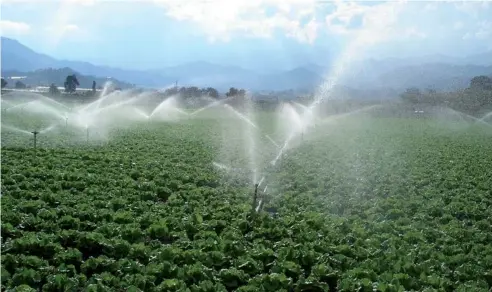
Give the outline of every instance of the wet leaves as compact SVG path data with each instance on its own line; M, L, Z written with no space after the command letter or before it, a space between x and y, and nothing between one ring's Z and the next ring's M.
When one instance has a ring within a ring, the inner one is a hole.
M6 147L2 148L2 287L19 290L118 291L399 291L407 290L488 291L491 287L492 247L492 136L482 131L457 132L439 128L425 121L379 120L349 123L324 130L326 135L305 135L305 143L291 150L279 162L268 178L274 196L267 207L277 210L276 217L261 212L253 221L249 216L251 196L249 186L239 179L229 180L212 164L218 151L216 125L212 120L193 127L185 124L165 124L141 131L135 129L117 133L105 146L80 145L69 148L37 149Z

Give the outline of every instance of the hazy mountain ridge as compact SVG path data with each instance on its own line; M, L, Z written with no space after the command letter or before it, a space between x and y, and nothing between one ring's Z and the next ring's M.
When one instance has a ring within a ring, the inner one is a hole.
M156 74L143 71L133 70L127 70L105 66L99 66L86 62L63 60L59 60L43 54L38 53L31 49L23 45L16 40L3 37L1 39L1 66L2 74L7 71L32 72L40 69L53 68L69 68L81 74L95 76L103 78L110 77L130 83L148 86L160 86L164 80L171 82L172 78L167 78Z
M456 65L440 63L431 63L431 64L408 66L397 68L387 72L379 76L379 84L383 83L390 87L396 88L397 86L405 88L415 86L415 84L419 84L421 88L429 88L439 90L451 91L468 87L471 79L476 76L481 75L492 75L492 66L462 65Z
M230 87L238 87L253 90L285 90L294 89L313 90L329 75L335 65L323 66L312 62L289 70L266 74L232 65L228 66L218 65L203 61L192 62L181 65L154 70L129 70L96 65L86 62L59 60L49 56L38 53L15 40L2 37L1 41L2 45L2 73L13 70L25 72L48 68L69 68L81 74L105 78L110 77L123 81L145 87L164 87L173 86L177 81L180 86L214 87L221 91L225 91ZM390 88L401 90L408 87L431 88L439 90L449 90L466 87L473 76L482 75L492 75L492 51L462 58L451 57L440 55L431 55L415 58L370 59L362 61L356 61L349 66L349 70L340 76L338 81L340 85L348 86L359 90L363 89L372 90L382 88Z

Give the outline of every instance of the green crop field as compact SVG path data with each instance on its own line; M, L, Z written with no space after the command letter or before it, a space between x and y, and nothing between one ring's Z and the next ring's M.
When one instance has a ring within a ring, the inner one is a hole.
M38 149L32 149L33 137L2 127L1 272L2 290L19 291L369 291L491 291L492 280L492 132L490 127L463 123L447 123L432 119L351 117L321 124L295 141L274 167L269 164L278 150L263 137L268 134L281 145L283 136L275 133L274 114L260 113L256 120L260 130L249 154L239 121L206 117L176 122L137 123L106 132L103 139L97 136L97 128L76 133L64 126L38 137ZM269 199L263 211L255 215L251 212L253 187L249 176L236 169L248 167L248 154L255 156L257 168L266 169ZM26 129L39 122L26 116L3 114L2 122ZM228 166L229 171L216 167L213 162Z

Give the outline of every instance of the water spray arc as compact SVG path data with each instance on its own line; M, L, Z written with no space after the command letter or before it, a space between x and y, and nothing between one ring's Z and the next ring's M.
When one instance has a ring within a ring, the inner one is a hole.
M251 111L253 110L250 106L248 98L243 105L245 112L244 114L229 104L223 104L223 108L234 115L238 120L243 122L242 130L244 134L245 141L244 145L246 148L246 154L249 160L249 168L253 176L251 180L254 186L252 212L260 212L264 205L268 190L267 175L268 171L259 171L257 162L261 162L258 158L254 150L258 143L257 138L257 133L261 133L261 130L255 122L255 118ZM285 109L281 114L284 118L282 121L283 125L289 128L289 132L286 141L280 145L268 134L261 134L275 147L273 160L269 164L274 167L278 160L282 157L290 142L295 136L300 134L301 138L304 138L304 133L306 129L306 125L301 116L293 106L285 103ZM296 106L302 111L308 111L307 107L300 104ZM263 166L269 168L268 164Z
M489 112L487 113L476 122L484 123L490 126L492 126L492 125L485 121L488 119L492 118L492 112Z
M347 69L351 64L356 56L366 47L382 41L388 36L385 34L386 28L390 22L394 20L405 3L397 1L374 7L374 15L387 15L389 19L382 21L378 18L370 18L365 27L358 32L354 38L343 51L332 70L318 89L310 106L303 106L298 103L294 103L298 106L305 108L304 112L301 118L303 126L303 131L296 133L295 128L288 136L280 150L277 156L272 162L273 166L278 161L291 142L297 135L306 133L307 129L316 125L316 118L315 114L316 110L321 105L323 101L330 97L334 88L338 83L340 78L346 73Z
M132 91L117 91L104 94L103 90L103 94L93 101L85 105L77 106L75 104L68 106L56 100L37 93L30 93L23 98L28 98L31 100L19 103L15 100L2 100L2 105L7 105L2 108L10 113L16 111L20 114L29 113L37 115L44 118L54 118L60 126L64 124L66 129L71 127L85 131L86 140L90 142L90 130L86 128L90 125L98 125L98 128L102 128L102 133L108 133L111 128L120 126L119 122L145 121L150 122L151 119L166 121L174 121L189 116L189 113L179 107L178 96L172 96L163 100L147 114L143 109L148 105L150 100L154 100L160 97L155 95L155 92L146 92L134 94ZM27 134L32 134L32 132L3 124L2 126L16 132L21 132ZM39 130L39 134L51 131L59 125L53 125L43 130ZM197 111L202 111L212 106L210 104L203 108ZM225 102L230 99L219 100L217 104Z
M189 114L191 116L195 116L199 113L201 113L201 112L216 106L218 106L222 104L224 104L228 101L229 101L234 98L233 97L229 97L229 98L214 101L207 105L203 107L196 110Z

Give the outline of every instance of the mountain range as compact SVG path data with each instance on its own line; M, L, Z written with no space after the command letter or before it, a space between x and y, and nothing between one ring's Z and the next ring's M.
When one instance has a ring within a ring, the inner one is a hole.
M326 79L326 74L336 68L337 64L324 65L312 63L286 70L273 73L267 73L257 72L232 65L228 66L214 64L204 61L191 62L177 66L153 70L129 70L91 64L87 62L64 60L41 54L13 39L1 37L1 65L2 75L9 71L26 72L49 68L69 68L81 74L95 76L103 78L109 77L143 87L163 88L174 85L177 81L180 86L214 87L221 91L225 91L230 87L236 87L248 89L253 91L266 90L272 90L276 91L293 89L300 90L313 90ZM492 51L460 58L438 55L433 55L411 58L368 59L351 63L347 70L338 78L338 84L361 90L364 89L371 90L383 88L390 88L394 90L402 90L409 87L430 88L438 90L452 90L467 87L471 78L478 75L492 75Z

